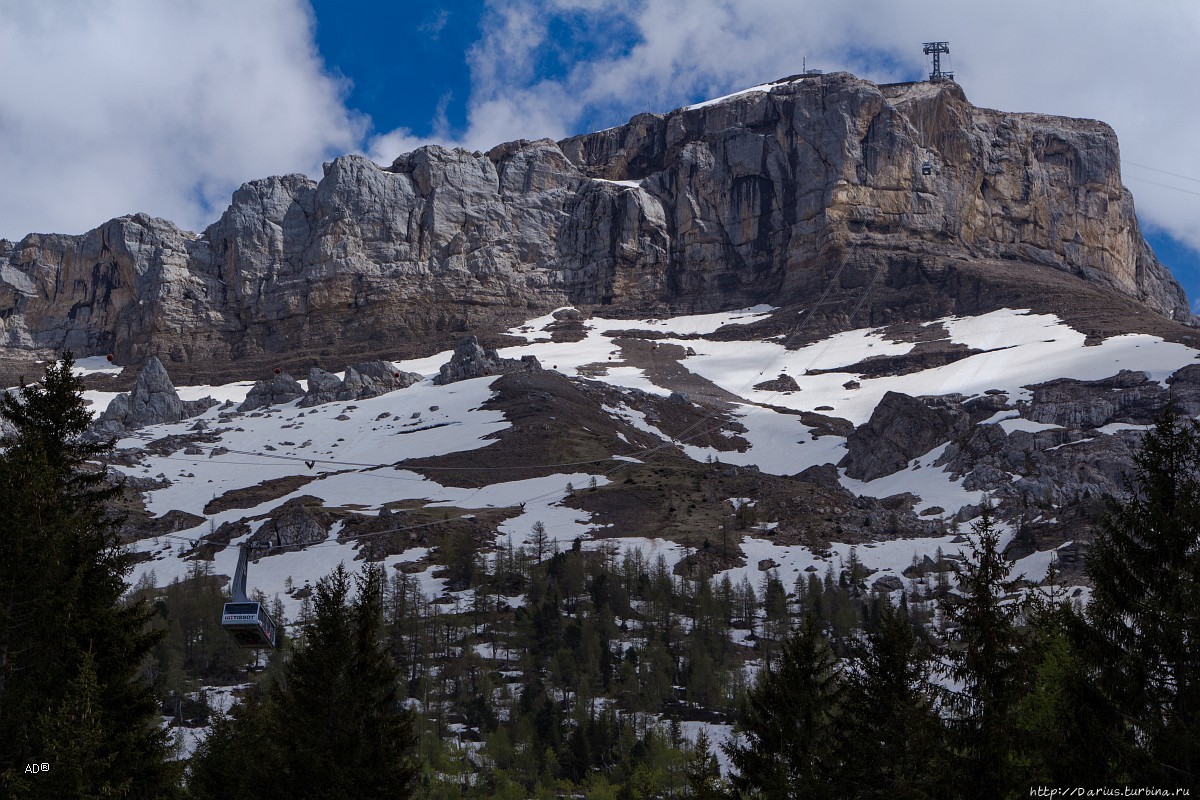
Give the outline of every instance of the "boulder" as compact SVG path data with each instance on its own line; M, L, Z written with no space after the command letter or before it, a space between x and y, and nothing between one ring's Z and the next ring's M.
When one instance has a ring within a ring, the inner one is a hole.
M312 367L309 372L307 381L308 387L306 394L300 403L300 407L309 407L335 401L343 382L336 374L330 373L316 367Z
M890 592L902 589L904 588L904 583L902 579L894 575L886 575L876 579L872 585L873 589L878 592Z

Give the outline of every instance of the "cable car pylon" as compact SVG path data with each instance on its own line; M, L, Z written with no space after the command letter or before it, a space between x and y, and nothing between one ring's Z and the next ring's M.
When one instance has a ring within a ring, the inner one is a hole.
M277 626L262 603L250 600L246 593L247 571L250 546L244 543L239 546L239 556L232 583L232 601L224 604L221 621L222 626L232 637L239 646L250 648L263 648L274 649L278 643Z

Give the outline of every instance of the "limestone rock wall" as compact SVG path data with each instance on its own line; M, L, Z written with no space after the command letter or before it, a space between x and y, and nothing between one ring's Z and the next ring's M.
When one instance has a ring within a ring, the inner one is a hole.
M16 350L74 350L78 355L112 352L128 364L155 354L174 362L223 362L307 349L326 357L476 328L572 303L661 312L706 311L763 302L804 302L845 262L844 285L862 285L870 271L899 257L929 269L970 259L1014 260L1066 271L1134 297L1159 314L1190 319L1183 292L1145 244L1120 177L1118 141L1103 122L975 109L955 83L879 86L840 72L781 81L772 87L664 115L641 114L623 126L566 140L507 143L484 153L425 146L383 168L355 155L328 163L319 182L296 174L253 181L239 188L223 217L198 236L142 214L115 219L81 236L31 234L19 242L0 241L0 346Z

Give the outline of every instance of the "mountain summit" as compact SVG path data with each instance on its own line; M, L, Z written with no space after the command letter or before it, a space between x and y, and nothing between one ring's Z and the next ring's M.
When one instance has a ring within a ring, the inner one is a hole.
M809 303L831 282L843 289L876 286L861 319L875 325L1016 306L1090 320L1099 335L1139 328L1175 339L1192 319L1184 293L1141 238L1130 193L1121 184L1116 134L1102 122L976 108L952 82L877 85L846 73L796 76L662 115L645 113L616 128L563 140L516 141L482 153L428 146L381 167L360 156L344 156L326 165L320 182L296 174L243 184L220 219L198 236L142 214L114 219L80 236L30 234L18 243L0 240L0 337L10 363L70 347L80 355L114 353L123 364L160 356L178 376L228 377L281 360L305 369L319 359L428 354L451 344L465 331L496 330L563 305L606 307L609 315L715 312L767 302L780 308ZM836 302L813 322L834 329L847 315Z

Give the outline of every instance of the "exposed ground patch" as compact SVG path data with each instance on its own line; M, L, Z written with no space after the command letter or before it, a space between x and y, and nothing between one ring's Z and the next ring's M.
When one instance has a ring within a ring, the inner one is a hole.
M266 480L252 486L232 489L209 501L202 510L205 515L214 515L228 510L242 508L252 508L258 505L290 494L322 476L318 475L291 475L274 479Z

